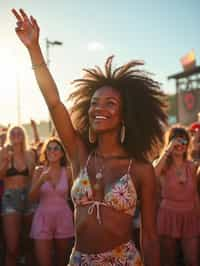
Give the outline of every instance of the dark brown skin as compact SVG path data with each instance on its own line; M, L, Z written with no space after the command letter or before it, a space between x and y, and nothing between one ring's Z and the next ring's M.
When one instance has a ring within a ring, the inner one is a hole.
M28 49L33 65L35 65L35 75L39 86L49 108L57 131L67 151L76 177L80 171L85 165L89 154L85 144L77 134L72 124L68 111L62 103L55 83L48 69L45 65L40 66L44 61L38 41L39 37L39 27L36 21L33 17L29 18L23 10L18 11L12 10L17 20L17 25L16 32L19 38ZM114 182L127 172L129 159L120 160L107 158L111 156L119 156L128 157L128 155L120 143L119 134L122 124L122 103L119 93L113 88L106 86L100 89L93 95L89 112L90 125L97 136L98 142L96 151L106 158L104 161L105 167L103 174L103 180L100 191L94 194L95 200L102 201L108 186ZM107 207L101 207L101 216L103 224L99 226L96 216L96 210L92 216L88 215L88 206L77 206L75 211L76 239L75 248L86 253L97 253L110 250L120 244L126 242L132 238L132 217ZM156 266L160 266L159 255L159 247L156 232L156 181L153 169L151 165L147 163L142 163L134 161L131 171L131 175L137 189L138 194L140 194L142 219L143 241L143 252L146 265ZM93 156L88 166L88 171L90 180L93 186L96 173ZM101 160L97 158L97 163L99 167L103 166ZM106 119L95 119L96 116L106 116ZM137 177L138 182L137 183L135 177Z

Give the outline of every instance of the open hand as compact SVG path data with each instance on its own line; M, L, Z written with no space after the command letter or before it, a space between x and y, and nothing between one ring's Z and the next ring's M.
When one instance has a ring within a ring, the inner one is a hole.
M170 155L174 149L176 145L180 145L180 142L177 140L179 139L173 138L169 143L166 150L168 155Z
M35 45L38 45L39 39L39 27L37 23L36 19L31 16L29 18L28 15L21 9L19 9L19 11L14 10L16 9L12 9L12 13L13 13L17 20L17 26L15 29L17 35L24 45L28 48L30 48Z
M51 169L48 167L47 169L43 170L42 174L41 172L40 178L42 181L43 184L45 182L51 180L51 174L50 173Z

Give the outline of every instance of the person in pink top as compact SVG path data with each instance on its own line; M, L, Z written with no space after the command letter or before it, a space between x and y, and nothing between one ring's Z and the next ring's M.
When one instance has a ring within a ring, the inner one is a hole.
M191 161L187 160L189 141L189 135L186 129L182 127L175 126L171 128L167 134L167 143L165 148L159 159L154 163L156 174L159 179L161 187L161 198L160 207L158 213L158 234L160 235L163 254L162 253L163 262L163 266L176 266L176 257L177 251L176 244L177 240L180 240L182 251L186 265L196 266L200 265L198 259L198 239L200 224L200 217L199 200L197 190L197 184L196 165Z
M48 140L44 145L42 155L45 160L44 166L38 167L35 171L32 187L29 194L30 200L39 200L39 205L34 216L30 235L35 241L35 249L37 258L40 266L53 266L52 257L53 246L55 242L55 253L57 264L59 266L65 266L72 247L74 234L73 219L72 211L67 203L67 199L70 191L71 177L70 168L66 168L66 157L64 149L61 143L57 138L53 137Z

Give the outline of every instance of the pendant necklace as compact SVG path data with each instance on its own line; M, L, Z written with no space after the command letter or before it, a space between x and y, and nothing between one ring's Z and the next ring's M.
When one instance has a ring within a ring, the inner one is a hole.
M184 168L183 167L181 168L176 168L175 171L177 178L178 176L179 184L184 184L185 183L187 178L186 177L185 173L184 172Z
M105 166L102 162L102 165L98 170L97 172L97 156L95 151L95 159L94 157L95 161L95 169L96 173L95 177L96 181L94 185L94 189L97 190L101 189L100 188L100 181L101 181L103 177L103 173Z
M183 170L180 168L176 168L176 176L179 177L183 174Z

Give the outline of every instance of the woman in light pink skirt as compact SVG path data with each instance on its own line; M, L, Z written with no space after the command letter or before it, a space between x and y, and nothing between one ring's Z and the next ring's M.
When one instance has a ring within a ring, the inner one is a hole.
M29 195L30 199L34 201L39 200L39 204L34 216L30 236L34 239L35 245L35 250L38 262L40 266L53 266L52 253L54 252L58 266L65 266L72 248L74 234L73 215L70 207L67 202L67 198L69 194L71 183L71 174L70 169L67 165L65 151L59 139L52 137L43 145L41 157L44 159L44 165L38 167L35 171L32 186Z
M176 257L177 251L176 246L177 240L180 240L182 251L186 265L196 266L200 265L198 261L198 237L200 230L200 217L199 200L197 190L197 182L196 167L192 161L187 160L187 153L189 142L189 133L182 127L172 127L167 134L168 138L166 147L160 157L155 164L155 168L156 174L159 178L161 190L161 198L160 207L158 213L158 234L160 235L161 241L163 264L161 265L172 266L176 266Z

